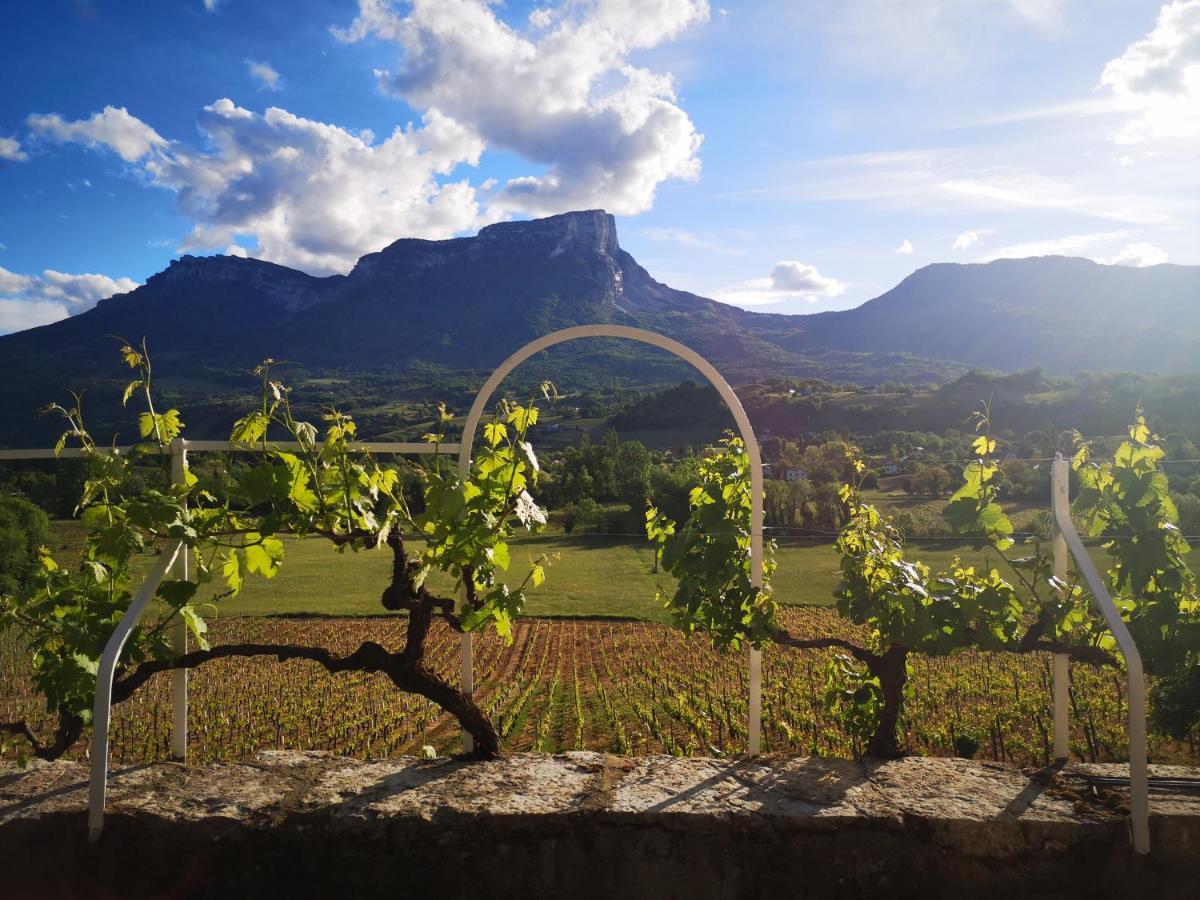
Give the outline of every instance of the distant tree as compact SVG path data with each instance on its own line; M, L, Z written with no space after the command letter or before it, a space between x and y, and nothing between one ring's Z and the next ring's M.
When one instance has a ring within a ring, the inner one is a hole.
M1009 497L1032 500L1044 500L1049 494L1049 465L1031 465L1021 460L1007 460L1001 464L1001 470L1005 478L1005 495Z
M1190 494L1174 495L1173 499L1178 511L1178 526L1185 535L1192 536L1200 535L1200 497Z
M770 527L796 527L804 524L804 511L813 494L812 486L807 480L789 481L770 479L765 482L764 515L766 525Z
M814 486L812 499L809 505L812 511L810 522L811 526L819 530L832 532L840 529L845 520L846 509L840 495L841 485L833 482L825 482Z
M920 465L917 469L904 484L906 490L913 494L940 496L948 493L953 484L953 478L944 467Z
M28 588L34 575L39 570L38 549L51 543L51 535L48 516L31 502L19 496L0 494L0 595L13 595Z
M688 500L691 491L699 482L699 457L687 456L671 465L655 467L650 472L650 498L654 506L676 521L682 521L688 514L689 507Z
M53 518L70 518L78 502L82 484L86 474L86 468L82 460L72 459L49 461L7 462L0 470L0 493L15 493L26 498Z
M652 462L650 451L639 441L619 442L617 449L615 465L617 488L617 498L629 504L631 508L641 510L650 496L650 473Z

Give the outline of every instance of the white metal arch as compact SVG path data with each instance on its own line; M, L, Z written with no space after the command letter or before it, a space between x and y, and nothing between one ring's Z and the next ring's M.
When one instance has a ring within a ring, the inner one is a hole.
M751 537L751 585L761 588L763 581L763 476L760 450L749 420L738 398L729 384L707 360L689 347L655 332L627 326L598 324L577 326L556 331L530 342L510 356L496 368L477 394L466 419L459 449L459 471L464 478L469 474L474 439L480 418L495 390L514 369L532 356L555 345L583 338L604 337L629 339L664 349L687 362L704 375L724 400L733 415L750 459L752 486ZM748 754L754 756L759 752L761 728L761 651L751 648L749 655L749 689ZM473 635L465 632L461 637L461 689L468 694L473 693ZM472 736L463 732L463 749L469 752L473 747Z

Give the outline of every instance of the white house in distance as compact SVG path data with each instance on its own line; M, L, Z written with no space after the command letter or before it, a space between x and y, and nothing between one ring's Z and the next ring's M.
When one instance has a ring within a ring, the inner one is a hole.
M789 482L796 482L804 480L807 478L807 471L802 468L795 467L793 468L788 468L785 473L785 480Z

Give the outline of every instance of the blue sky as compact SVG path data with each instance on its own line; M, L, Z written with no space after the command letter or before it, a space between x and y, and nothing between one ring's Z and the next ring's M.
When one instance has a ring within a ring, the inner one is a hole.
M557 3L208 0L156 3L17 0L6 4L0 49L0 334L78 313L114 291L131 289L182 253L248 253L320 274L347 270L357 257L405 236L439 238L472 233L489 222L597 206L618 214L621 243L658 278L674 286L765 311L809 312L857 305L926 263L1062 253L1113 264L1200 263L1200 0L869 0L706 3L702 0L573 0Z

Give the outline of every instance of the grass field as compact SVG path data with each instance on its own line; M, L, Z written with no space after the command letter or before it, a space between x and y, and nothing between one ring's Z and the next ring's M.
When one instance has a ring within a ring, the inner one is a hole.
M553 555L544 586L530 593L525 614L537 617L617 617L667 623L670 617L655 599L658 589L671 590L671 577L653 572L653 555L649 543L630 536L568 535L552 525L543 535L519 537L512 544L514 582L524 576L517 568L543 554ZM240 597L220 601L219 616L311 615L358 616L385 614L378 599L390 576L390 556L386 551L338 552L323 539L300 540L287 538L285 561L278 575L269 581L257 576L249 577ZM784 606L831 606L840 577L838 556L831 544L812 544L803 540L783 539L775 554L778 565L773 582L776 599ZM998 566L1004 574L1011 575L1006 563L996 556L953 541L932 541L911 545L909 555L936 570L950 566L955 557ZM60 544L55 549L67 561L79 551L84 531L78 522L55 522ZM450 592L450 578L435 572L429 577L432 590ZM1095 546L1091 551L1098 565L1105 566L1105 551ZM1189 559L1194 570L1200 569L1200 549L1194 549Z
M519 580L518 567L543 553L557 555L547 572L546 584L530 594L525 613L532 616L629 617L664 623L670 619L655 599L657 589L671 590L672 581L667 575L653 573L653 553L648 543L633 538L593 535L569 536L556 531L539 536L520 538L512 546L514 580ZM338 553L324 540L287 540L285 565L274 579L248 578L244 591L237 599L221 601L222 616L289 614L367 615L383 612L378 598L390 575L389 554L375 551ZM776 599L787 606L831 606L834 592L840 579L839 559L831 544L810 545L785 540L776 552L778 567L773 581ZM989 561L1008 574L1008 566L994 554L986 554L960 544L933 542L912 547L910 555L935 569L949 567L956 555L966 560ZM450 591L450 579L435 572L430 583L434 590ZM1192 552L1192 566L1200 566L1200 553ZM1093 552L1099 563L1105 556L1098 547Z

